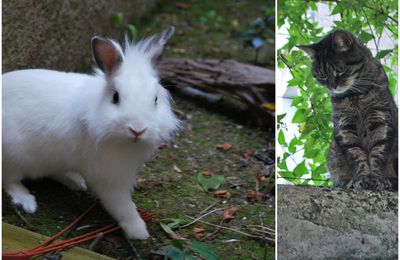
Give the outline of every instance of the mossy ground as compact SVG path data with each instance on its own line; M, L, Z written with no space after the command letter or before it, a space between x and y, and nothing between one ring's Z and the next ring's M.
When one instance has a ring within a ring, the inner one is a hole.
M231 227L241 227L251 224L263 224L270 227L275 227L275 212L273 198L268 194L254 203L248 201L246 197L249 191L255 190L256 175L274 166L267 166L253 158L249 163L243 164L243 150L260 151L273 147L273 133L239 124L231 118L197 105L180 97L175 97L175 108L184 126L183 130L174 138L171 144L160 151L156 159L146 164L139 175L143 180L132 197L138 207L151 211L157 217L148 226L152 238L146 241L133 241L133 244L143 258L147 257L150 251L170 243L170 239L160 226L158 220L166 218L176 218L187 219L186 215L195 217L208 206L215 202L214 208L224 208L228 205L235 205L239 207L236 218L225 225ZM170 1L163 1L147 16L137 24L139 29L143 28L143 34L147 35L160 30L170 18L178 29L177 36L173 38L167 54L175 56L221 58L232 58L245 62L252 62L251 49L245 48L233 32L237 31L262 13L262 1L192 1L185 1L187 9L179 9ZM38 200L38 211L32 215L21 213L33 226L27 225L16 213L7 196L3 192L3 221L27 228L48 236L52 235L65 226L94 202L94 198L86 192L74 192L55 182L46 180L25 183ZM266 244L259 240L254 240L230 231L221 231L216 239L204 241L215 250L221 259L274 259L275 248ZM226 176L222 188L227 190L233 195L229 200L214 199L212 193L204 192L196 178L197 174L204 171L210 171L216 174ZM121 259L126 259L130 254L126 243L118 240L118 236L113 236L108 240L104 240L94 249L98 252ZM83 222L90 224L104 224L113 221L99 205ZM206 233L211 232L215 229L200 223L196 223L179 231L181 235L190 239L195 239L193 227L203 227ZM209 223L219 224L221 214L212 214L203 219ZM225 151L216 149L217 145L226 142L233 144L232 148ZM232 186L230 179L240 183ZM235 242L222 242L235 238ZM208 15L212 9L216 15ZM176 167L183 171L177 173Z

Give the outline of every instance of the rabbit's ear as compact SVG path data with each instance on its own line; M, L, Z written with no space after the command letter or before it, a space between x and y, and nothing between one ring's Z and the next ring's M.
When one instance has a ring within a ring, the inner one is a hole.
M92 51L95 62L104 73L109 76L110 75L117 70L123 60L122 51L118 44L110 40L98 36L92 37Z
M145 52L147 52L151 54L153 62L157 60L161 54L164 48L164 46L174 33L176 29L172 26L170 26L167 28L159 34L152 38L148 43L146 47Z

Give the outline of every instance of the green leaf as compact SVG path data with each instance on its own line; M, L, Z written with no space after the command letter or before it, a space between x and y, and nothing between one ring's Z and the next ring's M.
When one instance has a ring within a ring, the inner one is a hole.
M292 120L292 123L300 123L304 122L307 116L307 111L304 109L298 109L295 114Z
M384 57L393 51L393 49L384 49L386 50L382 50L377 53L375 57L376 59L380 59Z
M137 35L137 28L132 24L128 24L127 27L129 34L131 38L131 39L135 39Z
M367 43L371 40L373 39L373 35L364 31L362 31L360 35L359 36L359 37L363 43Z
M309 173L309 171L306 166L305 164L305 160L304 160L294 168L293 173L296 177L300 177Z
M277 122L281 122L281 120L285 117L287 113L283 113L285 114L277 115Z
M183 251L184 249L183 244L181 240L172 240L171 243L171 245Z
M212 174L209 176L206 175L201 172L197 174L197 179L198 183L202 186L204 190L208 192L211 189L216 189L220 187L224 180L224 176L220 175L216 175Z
M172 230L178 227L190 223L186 220L174 218L167 218L165 219L160 220L160 225L164 231L170 235L175 235L175 232Z
M166 257L169 259L174 260L185 260L185 255L184 251L173 246L170 245L162 247L155 251L153 251L150 253Z
M337 4L334 8L332 12L331 11L331 15L339 14L341 11L341 5L339 5Z
M123 23L124 16L122 12L118 12L116 13L112 16L112 20L114 23L121 24Z
M327 173L327 169L325 164L318 166L313 173L314 174L318 176L320 176L322 174Z
M218 260L218 256L217 255L212 248L205 244L197 241L196 240L192 240L188 245L189 248L198 253L203 257L208 260Z
M294 153L296 152L296 145L298 144L298 140L297 138L293 138L290 142L288 147L288 151L293 154Z
M316 157L320 152L320 150L318 149L313 149L309 150L304 153L304 157L309 158L311 159Z
M304 101L304 97L302 96L298 96L292 99L294 100L292 101L291 106L295 106Z
M278 134L278 143L281 145L285 146L286 144L285 137L283 132L282 129L281 129Z
M196 259L192 254L188 253L187 255L186 253L185 260L196 260Z

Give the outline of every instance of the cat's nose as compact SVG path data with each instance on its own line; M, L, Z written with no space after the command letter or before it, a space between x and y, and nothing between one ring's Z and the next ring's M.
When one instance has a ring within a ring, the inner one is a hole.
M130 127L129 126L129 131L134 135L135 139L139 138L147 129L148 128L144 128L140 130L138 129L134 129Z

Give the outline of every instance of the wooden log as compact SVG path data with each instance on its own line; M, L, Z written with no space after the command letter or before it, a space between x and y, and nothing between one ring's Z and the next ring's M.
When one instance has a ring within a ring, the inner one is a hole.
M232 60L194 59L171 57L162 57L157 66L162 79L172 82L178 85L185 86L195 87L207 92L217 92L243 102L248 105L251 110L260 114L261 117L266 115L273 117L275 111L263 108L262 104L275 102L275 75L274 71L256 66L242 63Z

